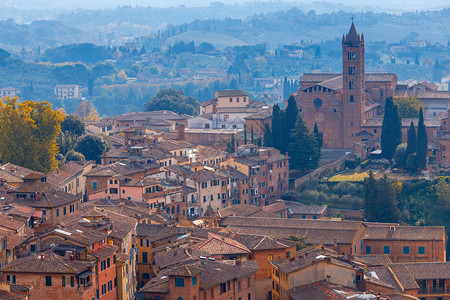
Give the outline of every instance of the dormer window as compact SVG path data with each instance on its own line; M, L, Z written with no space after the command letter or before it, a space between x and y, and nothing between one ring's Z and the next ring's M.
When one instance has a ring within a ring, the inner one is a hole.
M391 227L390 225L390 231L395 231L396 229L396 227L392 225Z

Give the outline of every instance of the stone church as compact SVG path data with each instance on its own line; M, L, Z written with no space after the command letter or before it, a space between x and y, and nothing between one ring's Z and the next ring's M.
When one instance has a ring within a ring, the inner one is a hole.
M386 97L394 97L397 84L397 75L390 73L365 73L364 46L364 34L359 35L352 21L349 33L342 36L342 57L343 67L342 74L336 73L305 73L301 80L301 85L295 96L302 117L310 129L317 123L324 148L347 149L354 149L355 143L364 142L379 137L381 129L381 117ZM372 120L380 124L374 128Z

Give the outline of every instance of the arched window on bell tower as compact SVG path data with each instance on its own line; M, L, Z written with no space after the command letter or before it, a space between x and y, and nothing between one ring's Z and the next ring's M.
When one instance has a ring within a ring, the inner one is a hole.
M354 102L354 96L352 95L350 95L350 102Z

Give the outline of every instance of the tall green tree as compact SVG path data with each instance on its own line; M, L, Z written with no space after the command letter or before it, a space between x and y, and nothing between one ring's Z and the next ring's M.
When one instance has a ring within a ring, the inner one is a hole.
M365 220L370 221L374 220L376 216L376 212L377 208L376 207L378 196L377 182L372 171L369 171L369 177L365 178L364 183L364 200L363 204L364 216Z
M410 126L408 130L407 137L407 141L406 156L407 156L416 152L417 144L417 140L415 128L414 124L411 120Z
M272 133L269 125L266 123L264 127L264 134L263 139L264 147L273 147Z
M299 113L296 101L293 95L290 95L288 99L286 109L285 108L286 122L287 130L289 131L295 128L297 117ZM290 138L288 134L288 143L290 142Z
M420 169L426 169L427 165L428 140L426 129L426 127L424 123L423 111L424 110L420 109L419 116L418 128L417 133L417 151L416 149L417 155L416 153L417 164Z
M248 144L247 143L247 130L245 124L244 126L244 145Z
M283 145L283 137L281 133L282 132L281 115L281 110L278 104L273 105L272 120L272 140L273 146L277 149L281 151L282 143Z
M281 127L281 131L280 133L282 137L282 142L280 151L283 155L284 154L288 151L288 146L290 139L290 131L287 126L286 119L286 114L284 110L281 110L280 115Z
M297 119L295 128L291 134L291 142L289 145L289 150L290 162L293 168L299 170L308 170L316 168L318 164L320 157L320 153L317 141L313 133L312 135L300 116Z
M227 143L226 152L228 152L230 154L234 153L235 151L236 153L235 148L235 138L234 133L231 137L231 138L230 142Z
M380 180L376 180L372 172L370 172L369 177L364 180L364 216L367 221L374 222L382 222L395 223L399 221L400 215L396 200L397 192L392 182L384 175Z
M375 221L379 222L388 223L397 223L400 219L400 215L396 200L397 194L392 182L387 177L385 173L384 176L379 180L378 185L378 197L377 202L378 212L377 217Z
M382 125L381 142L381 147L383 156L387 159L391 160L394 154L397 147L401 142L402 134L401 128L402 124L398 112L396 105L394 105L392 97L388 97L386 100L385 108Z

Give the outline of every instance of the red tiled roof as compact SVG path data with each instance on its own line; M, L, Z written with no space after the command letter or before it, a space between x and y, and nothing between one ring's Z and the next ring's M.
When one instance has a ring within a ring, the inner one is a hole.
M19 258L15 260L0 270L3 272L9 272L32 273L40 274L45 273L78 274L86 270L92 266L91 262L78 261L74 260L74 261L67 260L63 257L56 254L49 252L38 254L32 254L29 256Z
M230 254L248 254L252 252L249 249L240 243L230 238L209 233L210 238L207 240L198 244L198 245L194 246L195 249L201 251L208 253L211 255Z

